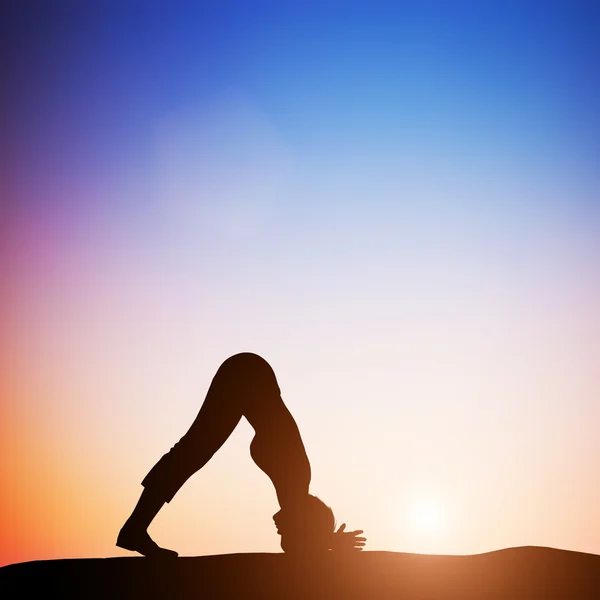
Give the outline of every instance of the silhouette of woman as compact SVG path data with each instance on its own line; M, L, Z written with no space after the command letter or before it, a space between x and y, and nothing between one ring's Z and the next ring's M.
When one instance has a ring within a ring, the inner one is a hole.
M296 422L282 400L275 375L269 364L260 356L250 353L240 353L229 358L221 365L213 379L204 402L190 429L150 471L142 482L144 489L136 506L118 535L117 546L148 556L177 556L176 552L162 548L153 541L147 532L148 527L165 502L169 502L189 477L204 466L228 438L244 415L256 432L250 446L251 455L257 466L267 474L273 483L281 510L272 517L281 537L281 548L287 552L323 550L336 548L361 550L366 539L358 536L363 530L345 532L345 523L335 532L335 521L332 510L316 497L308 493L311 476L310 464Z

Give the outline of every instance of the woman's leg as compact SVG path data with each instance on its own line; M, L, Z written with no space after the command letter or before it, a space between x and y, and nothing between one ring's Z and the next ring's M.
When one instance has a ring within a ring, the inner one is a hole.
M165 502L160 495L156 494L154 490L146 488L142 493L132 513L123 526L120 531L115 545L128 550L137 552L145 556L154 556L177 557L177 552L165 549L159 546L152 540L147 532L148 527Z
M147 555L177 554L171 551L162 549L152 541L146 530L165 502L169 502L189 477L204 466L232 433L250 403L254 406L272 385L275 379L266 361L253 354L245 353L228 358L219 368L212 381L205 400L194 422L186 434L168 453L164 455L143 480L144 490L132 514L123 527L117 540L118 546Z

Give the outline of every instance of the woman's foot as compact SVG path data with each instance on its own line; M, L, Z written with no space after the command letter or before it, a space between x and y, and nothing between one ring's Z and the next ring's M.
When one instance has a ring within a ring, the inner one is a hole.
M119 533L117 540L116 545L124 549L140 553L144 556L151 558L175 558L179 555L177 552L160 547L151 539L147 531L137 531L126 523Z

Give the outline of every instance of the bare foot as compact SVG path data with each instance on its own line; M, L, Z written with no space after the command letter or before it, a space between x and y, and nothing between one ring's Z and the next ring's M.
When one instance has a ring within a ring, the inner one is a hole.
M146 531L136 531L130 526L124 525L119 533L116 544L118 547L139 553L150 558L174 558L178 556L178 552L162 548L154 542Z

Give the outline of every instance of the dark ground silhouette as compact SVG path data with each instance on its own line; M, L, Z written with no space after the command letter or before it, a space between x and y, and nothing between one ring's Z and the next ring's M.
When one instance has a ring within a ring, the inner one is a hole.
M325 600L355 598L378 600L392 598L400 600L526 600L541 599L590 600L600 598L600 556L541 547L518 547L472 556L441 556L383 552L352 552L348 557L332 552L311 563L299 561L289 554L239 554L181 558L161 561L140 557L38 561L6 566L0 570L0 594L3 598L118 599L147 599L152 598L183 599L214 598L257 599L306 599Z

